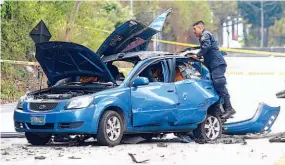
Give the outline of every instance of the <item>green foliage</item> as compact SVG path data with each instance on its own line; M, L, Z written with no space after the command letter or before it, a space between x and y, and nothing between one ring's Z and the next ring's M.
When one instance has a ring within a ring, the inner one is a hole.
M2 81L1 86L1 99L9 99L18 98L25 93L23 91L20 91L20 93L16 85L13 81L14 80L9 79L8 80Z
M251 24L251 31L257 31L257 33L252 33L256 35L256 36L253 40L249 40L250 43L256 43L256 46L260 41L261 43L260 37L262 32L264 35L264 46L268 46L268 41L270 42L272 43L272 40L270 41L269 36L270 36L269 29L270 27L274 26L275 23L282 18L283 13L284 9L284 2L278 1L263 1L263 9L262 6L262 2L260 1L252 1L254 2L248 1L238 1L238 8L242 17L249 23ZM264 26L264 32L258 30L261 26L261 11L263 11L264 21L263 28Z
M160 13L161 13L167 9L172 8L172 12L171 13L168 17L163 31L164 32L163 37L163 39L172 41L183 42L189 43L189 42L193 43L198 42L197 38L193 35L192 28L193 30L192 24L197 21L202 19L205 23L207 29L212 30L213 26L212 22L212 18L210 6L208 2L202 1L170 1L168 2L162 1L158 3L161 9L160 8ZM172 52L174 51L178 51L184 48L185 47L180 46L166 45L165 46L164 50Z
M281 4L283 11L283 15L281 19L275 22L274 26L270 27L270 35L271 33L270 42L269 40L270 44L270 45L277 46L285 46L285 2L283 1L282 0Z
M254 28L257 27L261 27L261 2L259 1L252 1L254 2L246 1L238 1L238 7L241 14L249 23L251 23ZM280 20L282 16L283 13L281 3L280 1L265 1L263 2L264 6L263 8L264 12L264 27L266 28L270 27L274 24L276 20Z
M35 1L26 2L22 1L6 1L1 7L1 23L2 27L1 38L1 59L10 60L36 61L34 55L34 44L28 33L36 26L36 24L41 20L43 20L49 29L52 36L51 40L63 40L66 30L68 24L67 21L70 16L74 15L74 11L75 1L55 1L51 2ZM114 31L115 25L130 18L127 8L123 8L119 2L114 1L110 2L103 1L97 1L93 2L81 2L78 15L74 25L71 29L70 41L85 45L95 51L109 34L101 30ZM6 64L1 65L1 99L17 97L24 92L18 89L14 82L14 81L25 82L28 76L26 71L16 65Z
M83 2L80 7L79 13L75 23L76 24L72 29L72 34L70 38L71 41L82 44L90 48L94 51L98 49L102 42L106 39L109 34L103 31L113 31L116 25L122 23L130 18L127 8L123 8L120 3L114 2L107 2L97 1L95 2Z

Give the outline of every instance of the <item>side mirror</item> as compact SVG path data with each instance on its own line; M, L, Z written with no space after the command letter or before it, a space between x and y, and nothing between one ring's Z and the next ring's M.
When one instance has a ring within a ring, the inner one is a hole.
M133 82L132 86L133 85L135 87L144 85L148 85L149 83L149 82L148 78L144 77L137 77Z

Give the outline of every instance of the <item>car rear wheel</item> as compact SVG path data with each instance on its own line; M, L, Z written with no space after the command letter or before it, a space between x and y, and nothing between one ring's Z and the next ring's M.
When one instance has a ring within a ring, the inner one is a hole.
M221 136L222 132L222 123L220 117L215 113L211 113L207 115L207 117L204 122L200 123L197 128L193 131L194 137L199 140L213 141L217 139Z
M47 144L50 140L51 139L51 135L40 133L36 133L26 132L25 135L26 138L29 143L33 145L43 145Z
M123 134L123 124L122 117L117 112L110 110L108 111L106 111L101 118L99 124L99 128L97 134L97 140L100 145L109 146L114 146L119 144L122 138Z

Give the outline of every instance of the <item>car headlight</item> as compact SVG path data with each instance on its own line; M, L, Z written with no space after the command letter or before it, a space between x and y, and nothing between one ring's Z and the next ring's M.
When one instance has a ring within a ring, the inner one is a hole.
M21 96L17 104L17 109L23 110L23 104L26 99L27 96L25 95L23 96Z
M68 104L67 103L66 109L77 109L84 108L90 106L91 102L92 104L93 98L94 97L88 96L80 96L78 97L72 98Z

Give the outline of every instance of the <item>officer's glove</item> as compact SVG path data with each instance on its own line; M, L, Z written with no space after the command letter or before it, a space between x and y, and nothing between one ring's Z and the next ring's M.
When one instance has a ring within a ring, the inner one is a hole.
M223 56L227 55L227 53L223 51L220 51L221 55Z
M184 52L189 51L192 49L190 48L186 48L183 50L179 52Z

